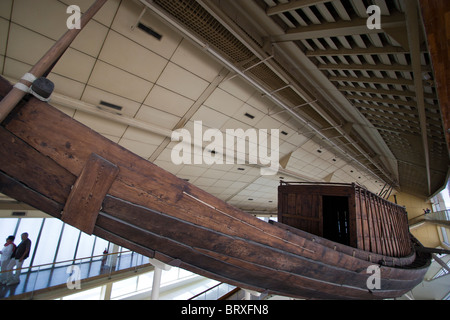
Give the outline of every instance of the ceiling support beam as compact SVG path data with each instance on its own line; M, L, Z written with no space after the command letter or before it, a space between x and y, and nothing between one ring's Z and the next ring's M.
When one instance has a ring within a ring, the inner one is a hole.
M404 85L409 85L413 86L414 85L414 81L406 79L383 78L373 77L369 78L365 77L348 77L336 76L333 76L329 77L330 82L331 81L342 81L358 83L372 83L383 84Z
M282 108L296 120L316 132L317 137L327 141L331 148L348 159L360 165L362 169L367 171L380 180L387 180L396 185L399 183L393 178L391 173L386 173L386 168L381 168L382 164L374 162L373 156L363 149L364 147L353 141L352 136L346 135L346 139L351 142L354 147L359 152L380 172L385 176L382 178L371 168L357 160L351 153L337 145L320 132L320 128L303 117L298 113L292 110L292 106L289 106L277 96L271 93L271 89L266 87L256 80L248 75L232 62L198 36L188 29L162 9L150 0L140 0L140 2L151 9L155 14L159 16L173 27L202 48L220 62L231 71L237 74L265 96L271 100L278 106ZM286 71L278 67L271 59L267 60L267 53L261 54L257 54L262 48L255 48L254 41L246 41L245 39L250 37L243 30L236 29L235 23L220 10L216 6L215 2L200 0L196 1L219 21L225 25L230 32L246 45L248 49L255 53L255 56L262 60L266 60L264 63L278 75L285 83L290 85L292 90L296 92L304 101L312 101L307 97L311 94L306 92L294 81L287 79L291 79L289 74L284 75ZM314 102L310 106L326 120L333 125L335 125L334 121L330 115L325 113L325 111ZM228 20L232 24L227 24Z
M402 114L406 114L417 115L417 112L415 111L403 108L397 108L382 106L373 104L359 103L353 103L354 106L360 109L374 109L382 111L391 112L395 114L397 113Z
M425 105L424 98L424 89L422 83L422 75L423 69L421 65L420 48L420 42L419 44L420 34L419 23L421 22L419 19L418 5L416 0L405 1L405 11L407 26L407 32L410 50L411 50L411 63L413 68L416 99L420 122L420 128L422 135L422 141L425 160L428 189L429 196L431 193L431 181L430 158L428 140Z
M366 96L354 95L345 94L344 96L348 99L351 100L356 100L373 102L384 103L393 105L397 105L413 107L417 107L418 102L412 101L406 101L399 99L378 98ZM438 107L434 105L423 103L422 103L424 108L435 109L439 108Z
M420 0L421 9L427 35L427 43L429 47L431 58L435 71L436 90L438 94L440 103L447 145L447 150L450 150L450 73L447 71L450 70L450 60L447 53L450 52L450 28L448 27L450 23L450 1L446 0Z
M337 86L337 90L344 92L360 92L373 94L388 95L398 96L409 97L416 97L416 96L415 92L406 90L402 91L398 90L389 90L368 88L364 88L359 86L358 87L344 86ZM426 94L425 92L424 97L428 99L435 99L435 96L431 94Z
M271 42L282 42L331 37L355 35L379 33L385 32L381 29L368 29L367 24L367 19L358 17L350 21L328 22L316 25L303 26L296 28L287 30L285 34L281 35L275 35L271 36ZM395 13L391 15L382 17L382 28L388 28L401 27L405 25L405 16L401 13Z
M349 64L340 63L338 64L322 64L318 65L318 70L356 70L387 71L406 71L411 72L413 68L409 65L393 64L373 64L375 65L365 63L363 64L353 64L355 63ZM427 66L423 66L422 69L424 71L431 72L431 68Z
M371 46L367 48L359 48L361 47L353 48L339 48L338 50L334 49L308 51L305 53L307 57L324 56L340 56L363 55L388 54L409 54L409 50L407 50L401 47L398 47L387 45L385 47L379 47Z
M266 12L268 16L270 16L274 15L293 10L295 10L315 5L327 2L331 2L331 0L298 0L296 1L291 1L287 3L283 4L277 5L268 9L267 10Z

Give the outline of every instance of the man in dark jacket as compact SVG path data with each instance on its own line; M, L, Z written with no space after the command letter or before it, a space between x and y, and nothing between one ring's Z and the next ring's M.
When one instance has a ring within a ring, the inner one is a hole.
M11 270L16 267L15 273L11 277L8 281L6 285L12 285L20 283L20 275L22 266L25 259L29 257L31 246L31 242L28 237L28 233L24 232L21 236L22 241L17 247L15 251L15 257L11 259L8 269Z

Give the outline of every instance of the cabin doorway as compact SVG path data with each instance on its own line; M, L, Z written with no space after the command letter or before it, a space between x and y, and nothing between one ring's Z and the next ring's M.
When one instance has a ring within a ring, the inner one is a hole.
M349 197L329 196L323 196L323 237L332 241L340 243L346 245L350 245L349 224Z

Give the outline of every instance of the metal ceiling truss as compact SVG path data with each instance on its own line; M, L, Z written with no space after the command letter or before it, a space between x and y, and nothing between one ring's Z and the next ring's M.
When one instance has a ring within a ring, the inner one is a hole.
M242 76L296 120L310 128L316 135L316 141L344 157L375 177L395 187L414 194L430 196L445 185L449 160L438 99L433 77L433 71L416 2L400 0L373 0L371 4L378 5L381 11L381 29L368 29L366 1L356 0L315 1L311 0L256 0L251 3L259 6L266 20L285 31L281 34L272 34L263 37L246 30L245 23L255 25L263 19L252 12L245 12L246 23L241 15L238 22L222 9L228 1L178 0L140 0L145 4L213 55L238 75ZM326 95L314 89L314 84L299 78L297 71L301 68L283 48L282 43L295 44L299 54L308 58L349 102L376 129L398 164L398 177L374 150L370 142L363 138L336 104L328 99Z

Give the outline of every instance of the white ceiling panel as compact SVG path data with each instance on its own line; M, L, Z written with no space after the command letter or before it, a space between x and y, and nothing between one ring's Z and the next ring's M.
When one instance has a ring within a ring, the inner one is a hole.
M158 85L155 85L146 99L144 103L145 105L170 113L179 117L183 117L192 105L193 105L194 101L173 91L167 89Z
M119 0L108 0L93 19L108 27L111 25L114 18L119 5L123 1ZM67 6L72 5L78 5L83 13L94 3L94 0L59 0ZM133 2L131 1L125 1L126 2Z
M149 123L149 128L152 124L169 129L173 129L176 125L180 119L180 118L174 115L157 109L142 105L137 114L135 118Z
M197 47L187 40L183 40L171 58L172 62L196 75L201 78L207 81L212 82L219 73L222 68L222 66L203 51L202 51Z
M169 63L158 80L157 84L167 89L178 93L188 98L193 100L197 100L207 87L209 83L192 73L170 62Z
M1 19L0 20L0 54L1 56L5 56L6 52L7 43L9 28L9 24L7 20Z
M95 58L76 50L69 48L61 58L57 65L55 67L52 72L76 81L83 83L87 82L96 61Z
M128 0L126 1L122 1L112 25L112 29L126 37L169 60L183 38L165 25L157 18L153 15L149 13L145 14L140 21L144 25L151 28L155 31L162 35L162 38L159 40L151 36L138 28L131 29L138 23L138 19L144 7L132 1Z
M244 105L244 101L241 100L219 88L217 88L205 102L204 104L209 107L228 116L232 116Z
M127 127L126 125L115 123L97 116L89 115L83 112L77 111L74 117L76 120L84 124L89 127L94 128L98 133L110 135L116 137L122 137Z
M80 33L77 37L72 43L71 47L75 49L85 53L93 57L98 57L99 54L109 30L108 28L101 24L95 21L91 21Z
M107 63L115 66L150 82L155 83L168 63L168 61L137 43L113 31L111 31L108 35L100 55L99 59Z
M2 17L8 19L9 19L11 14L12 4L13 0L3 0L1 1L0 2L0 17Z
M52 0L29 1L27 0L15 0L12 13L12 21L29 29L37 33L42 34L54 40L59 39L67 30L66 23L68 16L66 13L67 6L60 2Z
M116 110L112 109L108 111L117 113L131 117L135 116L141 105L141 104L136 102L103 90L98 89L91 86L87 86L84 91L83 96L83 101L91 104L96 106L100 106L100 103L102 101L113 104L117 106L122 107L122 110ZM101 106L102 110L108 110L108 107Z
M162 136L145 131L137 128L129 127L128 127L122 137L124 139L126 139L156 146L160 145L164 139Z
M157 146L133 140L122 138L119 142L120 145L141 157L145 159L148 159L157 148Z
M24 62L33 65L45 54L54 43L54 41L21 26L15 24L11 24L10 29L10 34L8 39L7 56L12 57L16 60Z
M119 95L137 102L143 102L153 86L153 83L136 76L104 62L98 61L95 66L89 81L89 85L96 87L105 91Z
M55 85L55 92L66 96L71 98L78 99L81 97L85 88L85 84L54 73L50 73L48 77Z
M225 115L215 110L205 106L201 106L197 112L192 116L191 120L194 121L202 121L202 123L204 127L213 128L222 128L226 121L228 121L228 117Z

